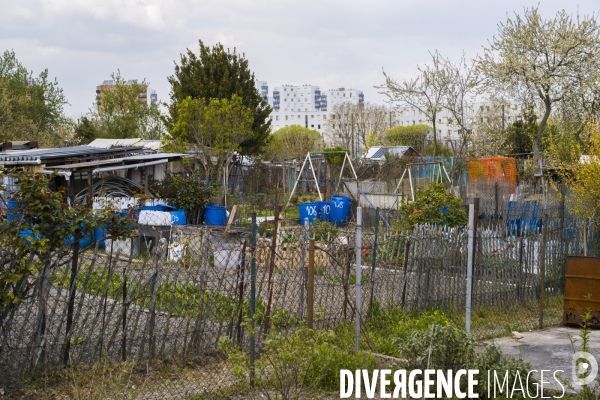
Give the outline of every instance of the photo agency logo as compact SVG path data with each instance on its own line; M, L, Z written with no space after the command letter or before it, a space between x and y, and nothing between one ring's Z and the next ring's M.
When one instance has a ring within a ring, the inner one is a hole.
M598 374L598 363L594 356L588 352L578 351L572 355L572 382L577 385L582 386L591 384L596 378Z
M462 369L458 370L397 370L383 369L350 371L342 369L340 373L340 398L364 398L375 398L378 389L380 398L454 398L463 399L480 398L482 394L487 393L487 398L531 398L560 399L564 397L566 392L562 376L565 370L504 370L500 371L492 370L483 371ZM598 374L598 363L594 356L589 353L580 351L574 354L572 359L573 373L571 383L579 387L593 384Z

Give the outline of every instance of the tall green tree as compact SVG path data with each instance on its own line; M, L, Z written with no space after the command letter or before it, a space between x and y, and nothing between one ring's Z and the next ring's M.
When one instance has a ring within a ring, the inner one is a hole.
M505 151L510 154L531 153L533 149L533 142L538 129L537 115L535 113L532 106L525 108L515 122L510 125L507 131L505 149Z
M189 97L178 103L177 112L178 118L172 130L172 136L175 142L184 143L193 145L198 159L201 163L204 169L206 177L220 181L223 176L227 177L227 170L233 159L236 152L241 152L243 142L253 135L252 127L253 123L253 115L252 110L244 105L242 99L234 94L231 99L212 99L206 104L200 99Z
M144 80L140 82L127 82L118 72L111 75L114 82L114 86L104 89L97 95L95 107L89 114L88 119L94 121L97 137L106 138L128 138L161 139L165 130L160 111L157 105L139 101L139 96L147 91L148 83ZM81 127L87 129L86 134L92 133L89 127ZM77 133L82 133L80 129Z
M15 52L6 50L0 57L0 141L15 140L37 140L41 146L59 146L62 139L61 134L65 125L69 123L64 114L64 106L68 103L57 81L50 80L48 70L44 70L37 77L16 58Z
M243 105L252 111L252 134L241 143L240 148L242 153L248 155L257 155L267 143L270 132L270 122L267 118L271 112L271 108L259 93L255 86L255 75L250 71L248 60L234 49L232 53L225 49L222 44L218 44L213 47L205 46L200 39L198 55L189 49L181 57L180 64L175 64L175 73L167 79L171 85L169 112L169 116L166 120L168 128L172 130L179 119L179 104L189 97L195 100L201 100L205 105L212 99L231 99L234 94L241 99Z
M78 122L74 129L74 133L73 137L75 144L88 144L97 138L102 136L100 130L96 126L93 120L87 116L83 116Z
M533 7L499 25L499 32L490 42L483 55L477 62L477 68L483 79L484 86L516 98L526 99L537 99L541 109L541 119L533 143L536 176L540 176L542 163L541 154L542 136L552 111L557 104L564 102L581 102L583 110L591 104L597 104L600 94L597 82L600 78L600 28L594 15L574 18L563 10L558 12L554 18L546 20L542 18L537 7Z

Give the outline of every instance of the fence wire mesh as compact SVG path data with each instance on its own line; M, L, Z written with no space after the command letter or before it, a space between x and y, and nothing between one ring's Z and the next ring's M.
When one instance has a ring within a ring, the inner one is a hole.
M327 223L301 226L290 217L274 224L276 212L266 212L253 224L250 205L241 209L228 228L165 224L159 215L152 225L140 225L131 237L89 241L76 254L72 249L62 252L54 267L41 270L26 297L2 317L0 339L0 385L8 388L33 379L61 380L81 397L118 398L123 396L153 399L234 394L241 382L229 357L220 349L224 337L246 354L258 355L268 332L291 333L310 320L314 328L331 329L353 320L356 309L355 294L358 267L362 274L361 319L366 320L373 307L400 307L408 312L437 308L446 311L458 324L464 324L468 251L466 229L423 225L408 233L387 227L381 216L393 227L400 216L395 210L376 215L365 208L360 251L356 252L356 225L351 222L345 228ZM493 337L520 330L559 324L562 319L565 255L596 254L595 225L567 217L561 209L547 208L534 218L521 208L517 217L509 217L481 223L477 231L473 283L471 330L475 338ZM85 379L76 373L77 368L92 371ZM58 368L68 364L72 369Z

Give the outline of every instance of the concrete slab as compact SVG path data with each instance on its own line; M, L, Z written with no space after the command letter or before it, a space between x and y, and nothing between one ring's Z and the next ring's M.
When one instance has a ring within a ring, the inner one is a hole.
M573 347L568 335L576 337L580 343L579 328L560 326L537 331L519 332L522 338L516 339L512 336L488 340L483 343L487 344L496 343L504 354L518 358L520 357L529 362L535 370L549 370L553 371L563 370L562 376L572 382L572 357L575 351L580 351L580 346ZM590 336L590 352L600 363L600 330L592 330ZM561 390L560 386L552 379L550 374L551 387L557 390Z

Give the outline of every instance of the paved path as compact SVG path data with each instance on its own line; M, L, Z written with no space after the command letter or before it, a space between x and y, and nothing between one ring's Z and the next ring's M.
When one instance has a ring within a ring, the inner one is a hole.
M485 343L494 343L498 344L504 354L510 355L514 357L521 357L532 364L533 369L540 370L564 370L563 376L571 381L572 367L572 357L574 350L569 339L568 335L579 338L579 329L575 327L553 327L542 330L526 332L518 332L523 338L517 339L513 336L489 340ZM590 336L590 352L600 363L600 330L592 330ZM550 375L550 381L556 385L550 385L559 390L561 389ZM575 351L581 348L575 345Z

